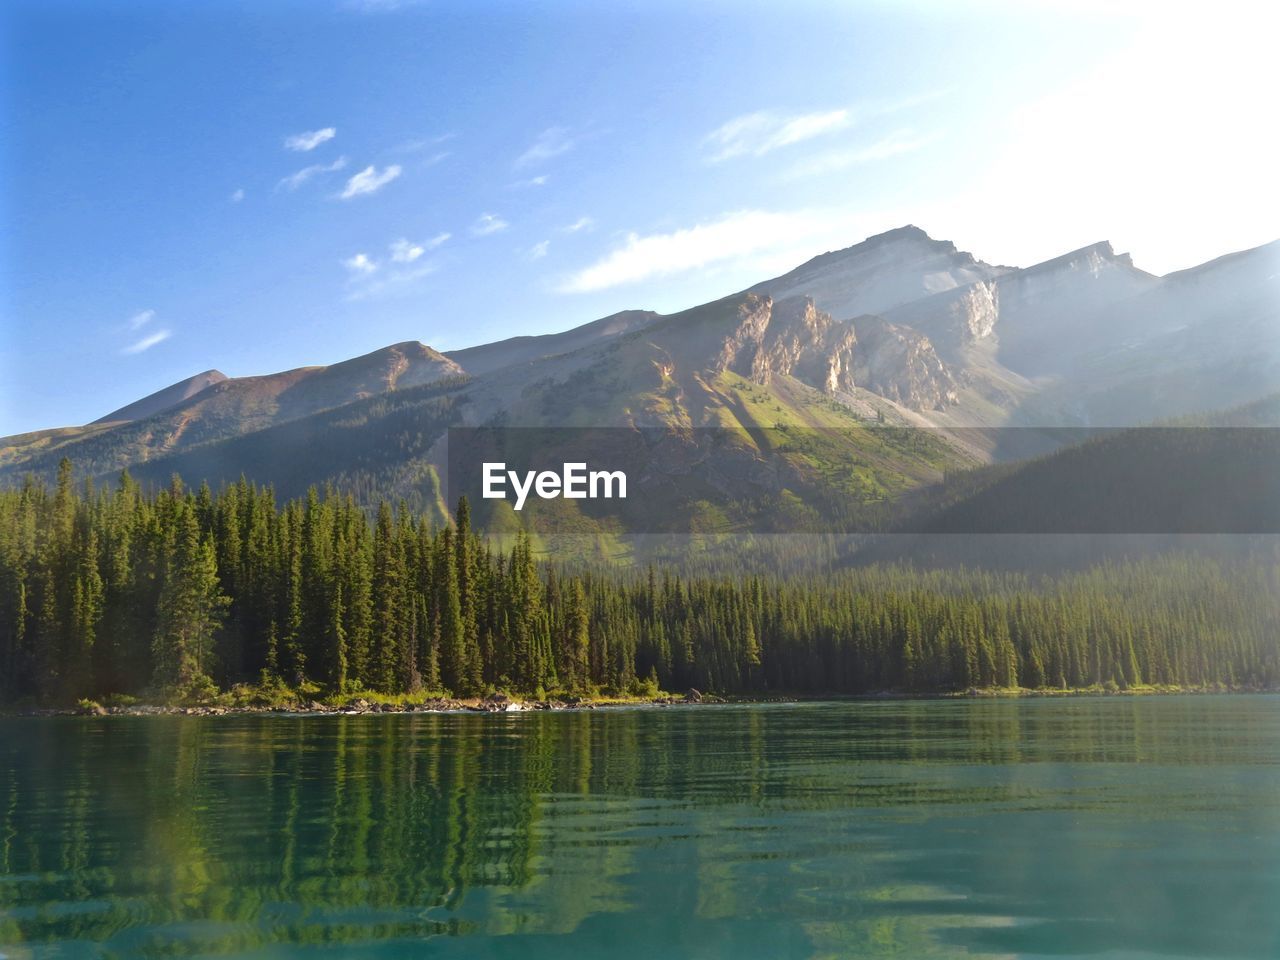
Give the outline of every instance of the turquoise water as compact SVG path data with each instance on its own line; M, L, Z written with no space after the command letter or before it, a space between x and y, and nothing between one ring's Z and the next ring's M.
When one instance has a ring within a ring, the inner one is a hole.
M1271 695L1049 700L869 702L703 707L524 715L251 716L212 718L0 718L0 953L7 957L520 957L700 958L877 957L1280 957L1280 699Z

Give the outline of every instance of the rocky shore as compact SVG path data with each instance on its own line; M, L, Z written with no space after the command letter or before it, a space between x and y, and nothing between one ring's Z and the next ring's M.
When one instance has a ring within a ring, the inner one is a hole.
M481 698L433 698L408 702L371 700L357 696L337 703L301 698L294 702L189 705L157 704L104 705L86 701L75 707L21 709L0 711L0 715L21 716L211 716L254 714L271 714L293 716L389 714L402 713L504 713L662 707L677 705L739 703L791 703L811 699L861 701L947 699L994 699L1188 695L1237 693L1280 694L1280 687L1228 687L1216 684L1196 687L1171 686L1146 686L1124 690L1104 686L1064 689L968 689L964 691L919 693L884 691L854 696L809 697L779 694L732 698L732 701L693 689L682 695L665 694L653 697L579 697L521 699L498 692Z
M642 699L625 699L576 697L522 700L498 692L482 698L439 698L403 703L373 701L360 697L338 704L313 700L290 705L151 705L105 706L94 703L63 709L43 709L24 711L22 715L37 716L71 715L84 716L215 716L249 714L311 715L351 715L413 713L510 713L542 711L593 710L600 708L645 706L658 707L694 704L723 703L723 699L692 689L682 696L667 695Z

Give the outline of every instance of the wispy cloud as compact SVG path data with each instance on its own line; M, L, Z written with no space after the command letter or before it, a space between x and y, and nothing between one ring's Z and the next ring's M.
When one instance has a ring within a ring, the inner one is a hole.
M797 247L811 248L834 239L850 242L850 219L846 211L830 210L819 211L803 210L776 212L756 210L745 210L727 214L713 220L670 232L645 235L630 233L623 244L567 278L558 288L565 293L593 292L649 279L735 261L758 260L776 261L779 255L795 256Z
M150 322L156 315L154 310L150 309L146 309L138 312L131 316L127 322L130 330L136 331Z
M546 185L550 179L548 175L544 174L539 176L518 180L511 184L511 188L522 188L537 187Z
M549 253L549 240L544 239L530 247L526 254L529 260L534 261L544 258Z
M292 192L296 190L316 176L339 171L347 166L348 160L344 155L329 164L318 164L305 167L281 179L277 185L277 189L285 189Z
M398 153L416 153L425 151L457 138L456 132L448 132L432 137L421 138L405 142L395 149Z
M374 193L400 176L402 169L399 165L390 165L379 172L375 166L370 165L349 179L343 191L340 195L340 199L347 200Z
M852 122L852 115L846 108L826 111L795 114L781 114L769 111L761 111L734 118L706 135L702 144L708 161L714 163L745 155L761 156L775 150L847 128Z
M238 188L230 194L229 198L232 203L241 203L246 197L246 191L242 188Z
M285 149L297 152L307 152L334 138L336 134L336 130L333 126L301 133L286 137L283 142Z
M483 213L476 219L471 228L472 235L479 237L491 235L505 230L509 227L509 223L497 214Z
M412 241L406 238L400 238L390 243L388 247L392 261L398 263L411 263L422 257L425 253L437 249L451 238L451 234L447 232L441 232L424 241Z
M840 171L856 165L887 159L916 151L936 141L941 137L940 133L917 135L909 130L900 130L869 144L843 149L834 149L821 152L792 166L784 175L787 180L827 174Z
M132 355L141 353L170 338L172 334L170 330L162 329L147 335L122 349L122 353L126 355Z
M356 301L408 292L422 279L438 271L439 265L431 261L422 261L410 267L384 270L375 274L353 275L350 281L346 299L352 301Z
M595 225L595 221L589 216L582 216L577 220L561 228L564 233L572 234L584 231L589 231L593 229Z
M426 251L425 246L402 238L392 242L389 246L392 261L399 263L410 263L420 258Z
M441 246L452 237L448 232L441 232L426 240L420 241L399 238L388 244L388 256L380 261L361 251L341 262L347 273L347 300L362 300L374 297L409 291L420 280L439 270L439 264L425 255Z
M516 159L515 166L518 168L546 161L572 150L576 143L565 127L553 126L541 132L530 147Z
M342 261L343 266L354 275L361 276L366 276L377 271L379 265L362 251Z

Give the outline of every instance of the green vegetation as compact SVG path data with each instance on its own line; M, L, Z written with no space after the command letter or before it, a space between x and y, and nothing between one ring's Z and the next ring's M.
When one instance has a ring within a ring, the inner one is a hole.
M640 574L540 564L523 532L502 550L473 532L465 499L450 526L381 503L371 520L351 496L310 494L278 506L272 491L240 481L219 492L185 490L178 480L155 496L145 496L126 473L114 491L77 490L66 462L52 491L34 481L0 494L0 700L66 704L124 694L191 702L302 691L321 697L371 691L390 697L441 690L464 696L492 690L632 693L690 687L728 693L863 693L884 690L942 692L981 688L1066 688L1156 685L1271 687L1280 682L1280 616L1275 562L1230 563L1180 554L1037 580L1022 575L880 567L789 577Z

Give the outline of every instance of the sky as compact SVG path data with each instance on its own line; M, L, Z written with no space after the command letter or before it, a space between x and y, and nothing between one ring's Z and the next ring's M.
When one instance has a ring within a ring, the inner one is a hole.
M1280 18L1270 4L1074 2L681 3L453 3L434 0L310 0L306 3L10 0L0 19L0 436L83 422L210 367L235 377L335 362L409 339L446 351L505 337L559 331L626 308L675 311L731 292L884 230L911 223L990 262L1025 266L1103 239L1158 274L1280 238L1280 159L1274 115L1280 68L1272 48Z

